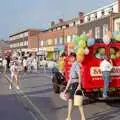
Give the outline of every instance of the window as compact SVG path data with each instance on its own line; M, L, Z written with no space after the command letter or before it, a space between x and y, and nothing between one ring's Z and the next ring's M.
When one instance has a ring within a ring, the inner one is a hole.
M111 49L110 47L110 58L113 59L120 58L120 49L116 47L112 47Z
M120 22L117 22L117 31L120 32Z
M63 44L63 37L60 37L59 40L59 44Z
M100 27L96 27L95 30L95 38L98 39L100 38Z
M48 39L47 42L48 45L52 45L53 44L53 40L52 39Z
M97 48L97 49L95 53L95 57L98 59L103 59L106 55L106 51L104 47L101 47Z
M108 24L104 24L103 27L103 37L106 33L107 31L108 33Z
M42 39L40 42L40 46L42 46L43 48L44 44L43 40Z
M70 43L71 41L71 36L67 36L67 43Z
M55 45L59 44L58 43L58 39L56 37L54 41Z

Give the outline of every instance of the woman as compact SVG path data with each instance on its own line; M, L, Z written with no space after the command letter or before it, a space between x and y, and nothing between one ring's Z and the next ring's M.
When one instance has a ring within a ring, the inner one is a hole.
M80 65L77 61L76 58L76 54L75 53L71 53L70 55L70 59L72 64L70 71L70 78L65 89L64 93L66 93L68 90L69 95L68 106L68 112L67 119L65 120L71 120L71 116L73 105L73 100L75 92L81 89L81 78L80 69ZM82 106L79 106L80 116L81 120L85 120L85 118L83 108Z
M15 83L16 89L20 90L18 89L20 89L19 85L20 87L19 83L20 85L19 78L19 71L17 62L12 62L10 69L11 73L11 81L12 79L11 83L12 81L14 85ZM12 84L10 84L9 89L12 89Z

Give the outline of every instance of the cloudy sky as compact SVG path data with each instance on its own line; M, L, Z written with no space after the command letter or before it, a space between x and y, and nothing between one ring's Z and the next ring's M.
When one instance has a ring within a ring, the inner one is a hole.
M7 39L8 35L11 33L22 30L28 28L39 28L43 29L49 27L50 21L55 20L56 22L59 18L63 18L66 20L71 18L72 17L77 16L79 11L83 11L88 12L104 5L106 5L110 3L112 3L113 0L0 0L0 37Z

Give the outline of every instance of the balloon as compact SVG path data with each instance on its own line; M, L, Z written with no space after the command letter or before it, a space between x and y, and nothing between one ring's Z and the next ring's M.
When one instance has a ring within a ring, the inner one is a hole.
M81 35L80 36L80 40L82 40L87 41L88 39L87 35L84 33Z
M76 45L74 49L75 52L77 52L80 47L79 45Z
M76 36L75 40L74 40L76 45L78 45L80 40L80 36Z
M95 43L95 39L91 38L87 40L87 46L89 47L94 45Z
M115 54L115 49L114 48L110 48L110 54Z
M107 46L111 41L111 40L108 35L106 35L103 37L103 41Z
M79 46L83 48L87 47L86 46L86 42L82 40L79 41Z
M83 55L78 55L77 57L77 61L80 62L82 62L83 61L85 56Z
M84 51L85 55L88 55L89 53L89 49L87 48L86 47Z
M84 49L83 48L79 48L77 52L77 55L84 55Z
M114 54L112 54L110 55L111 59L115 59L116 57L116 55Z

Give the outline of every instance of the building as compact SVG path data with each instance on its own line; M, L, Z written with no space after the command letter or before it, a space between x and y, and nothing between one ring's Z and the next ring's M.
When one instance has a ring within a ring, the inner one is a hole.
M11 34L9 37L10 48L14 51L17 52L23 51L24 52L32 51L36 51L36 47L32 47L35 46L35 45L37 41L32 41L30 40L30 36L39 34L40 32L40 30L36 29L26 29L28 30L24 30L16 33ZM34 49L31 49L32 48Z
M0 40L0 57L3 57L10 56L12 51L10 48L8 41Z
M53 21L51 22L51 26L49 29L42 31L31 31L32 32L31 35L29 30L29 34L28 35L28 30L20 33L14 34L13 35L9 37L12 44L11 43L11 48L18 49L20 50L24 48L25 49L33 50L36 51L41 54L45 53L48 59L58 59L58 57L63 49L65 44L71 42L74 38L74 36L82 34L84 32L88 33L86 32L92 31L94 38L99 39L103 38L104 35L108 30L113 31L119 31L120 33L120 0L115 0L112 4L105 6L102 7L96 10L94 10L86 14L83 12L79 12L78 16L69 20L65 21L63 19L59 19L58 23L56 23ZM15 39L16 35L20 35L21 36L20 34L24 34L23 37L16 40L12 40L10 39ZM23 42L24 40L24 44Z

